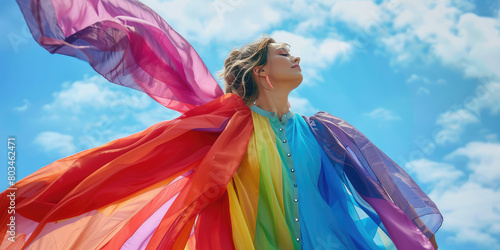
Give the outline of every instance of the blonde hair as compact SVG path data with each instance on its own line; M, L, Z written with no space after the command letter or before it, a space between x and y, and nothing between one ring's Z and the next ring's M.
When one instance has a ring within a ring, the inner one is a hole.
M252 73L253 68L257 66L266 65L268 54L268 44L277 42L273 39L264 33L263 37L244 45L239 49L235 48L231 51L224 64L224 70L218 75L223 79L225 86L225 93L234 93L241 97L247 106L251 106L258 97L259 92L258 89L257 84Z

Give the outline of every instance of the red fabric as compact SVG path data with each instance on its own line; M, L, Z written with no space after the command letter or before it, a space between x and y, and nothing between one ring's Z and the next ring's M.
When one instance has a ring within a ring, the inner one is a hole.
M203 210L198 219L199 221L195 230L198 236L196 244L196 249L225 249L229 250L234 248L233 238L231 225L229 203L229 197L227 191L226 191L223 196Z

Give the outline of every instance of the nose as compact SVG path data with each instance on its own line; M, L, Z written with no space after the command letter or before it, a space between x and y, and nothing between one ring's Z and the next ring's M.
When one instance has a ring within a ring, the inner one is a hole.
M294 64L299 64L300 60L300 57L294 57L292 61Z

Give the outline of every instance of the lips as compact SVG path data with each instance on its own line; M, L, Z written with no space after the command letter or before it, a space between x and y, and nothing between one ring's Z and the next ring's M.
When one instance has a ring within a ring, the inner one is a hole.
M297 64L296 64L292 66L292 68L296 68L296 67L300 68L301 67Z

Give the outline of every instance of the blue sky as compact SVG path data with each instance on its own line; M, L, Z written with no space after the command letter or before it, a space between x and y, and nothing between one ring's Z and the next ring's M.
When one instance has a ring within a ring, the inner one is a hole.
M436 235L440 249L500 249L500 145L498 135L500 131L500 32L499 1L422 0L354 1L225 1L168 1L148 0L143 2L155 10L178 32L192 44L215 77L232 48L253 40L265 33L279 41L291 44L291 54L300 56L304 77L302 85L291 94L292 111L309 116L320 110L329 112L351 123L409 173L438 206L444 216L444 224ZM107 82L85 62L62 55L52 55L40 47L30 35L17 5L11 0L0 6L0 66L2 70L0 131L3 139L14 136L17 143L17 179L21 178L52 162L75 153L140 131L158 122L175 118L179 114L167 109L140 92ZM7 188L7 170L0 171L1 186Z

